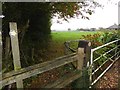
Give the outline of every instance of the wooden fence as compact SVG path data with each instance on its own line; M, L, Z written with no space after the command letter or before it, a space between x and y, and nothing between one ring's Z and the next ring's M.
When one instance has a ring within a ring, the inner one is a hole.
M16 82L17 88L24 88L23 85L23 80L27 78L31 77L35 75L43 73L52 69L57 68L64 65L69 63L73 63L76 68L76 70L71 74L66 75L62 77L53 83L46 86L44 87L47 88L62 88L64 87L75 80L81 77L82 76L82 72L80 71L82 71L84 67L86 67L88 61L89 63L90 55L89 57L90 53L90 42L86 41L79 41L79 44L78 49L75 53L60 57L50 61L45 62L31 66L25 68L21 68L21 64L20 60L19 49L18 37L17 28L17 24L13 22L10 22L10 33L12 49L13 61L14 66L14 70L10 72L2 74L1 73L2 77L0 77L0 85L3 85L0 88L5 87L3 86L9 85L15 82Z
M83 76L85 71L85 70L89 69L89 75L87 71L87 73L88 77L85 76L85 79L88 78L90 79L87 81L81 82L84 83L84 82L90 85L90 89L93 84L97 82L100 78L108 69L103 70L101 74L97 76L97 79L93 80L92 79L94 72L95 72L102 67L104 63L101 65L93 72L93 67L95 67L92 62L95 62L96 60L101 58L102 57L107 58L105 62L110 61L111 61L111 58L112 58L116 59L113 61L112 59L112 64L108 65L111 67L116 60L117 59L120 57L120 40L116 40L101 46L93 49L91 49L91 43L87 41L83 40L75 40L78 42L78 46L77 50L74 50L71 48L68 49L74 52L74 53L57 58L53 60L41 63L31 66L24 68L21 67L20 57L19 52L19 46L18 37L17 28L17 24L13 22L11 22L10 25L10 36L12 49L13 61L14 66L14 70L7 73L3 73L3 75L0 71L0 89L5 86L8 85L13 84L11 83L16 83L17 88L24 88L23 85L23 80L29 78L38 74L42 74L43 73L51 70L65 65L71 63L76 67L76 71L75 69L72 73L65 75L54 82L54 83L46 85L47 86L41 88L62 88L66 86L70 83L76 80L80 80L79 78ZM116 43L114 48L107 51L103 54L100 53L100 57L98 57L95 61L93 60L93 56L95 53L95 51L109 45L113 43ZM115 58L113 56L110 58L109 56L109 58L104 55L106 55L112 51L116 53L114 54ZM1 49L2 47L2 42L0 45ZM78 81L77 84L80 84ZM67 43L66 45L68 46ZM84 87L86 86L81 86ZM110 60L107 60L108 59Z

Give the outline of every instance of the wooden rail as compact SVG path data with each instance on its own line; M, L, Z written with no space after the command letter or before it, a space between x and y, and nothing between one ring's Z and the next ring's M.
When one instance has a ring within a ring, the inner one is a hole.
M45 62L31 66L25 68L21 68L21 65L19 53L18 36L17 31L17 27L16 23L12 23L14 22L10 23L11 30L10 31L12 32L10 32L12 44L11 47L12 45L12 53L14 57L13 58L14 64L13 62L14 66L14 70L10 72L2 74L2 77L1 77L0 78L0 85L3 85L0 88L0 89L5 86L8 85L9 85L16 82L17 86L17 88L23 88L23 80L27 78L31 77L35 75L43 73L52 69L57 68L64 65L69 63L74 62L74 64L76 68L76 70L72 73L64 76L58 80L54 83L50 85L45 86L45 87L50 88L50 87L59 88L65 87L67 85L80 77L81 77L82 73L81 70L82 72L83 67L87 66L86 65L86 62L89 62L88 57L88 52L91 52L87 50L90 49L90 45L88 44L91 44L87 41L80 40L79 42L78 49L76 52L76 53L71 54L60 57L50 61ZM0 77L1 75L0 73Z
M72 73L65 76L61 78L52 84L50 85L45 86L45 88L49 88L48 87L50 88L55 87L53 88L57 87L55 88L61 87L61 88L67 85L80 77L81 77L82 74L81 69L82 71L82 67L81 67L83 63L81 65L81 61L84 61L80 59L82 58L78 58L78 54L75 53L68 55L57 58L54 60L49 61L38 64L24 68L19 69L21 70L15 71L13 69L13 71L6 73L5 72L2 76L2 80L0 81L0 85L1 83L3 87L4 86L11 84L15 82L17 82L18 79L21 79L22 80L33 76L39 74L43 73L50 70L64 65L72 62L76 62L75 61L79 63L80 64L75 65L78 67L75 67L79 70L76 70ZM80 54L83 55L84 55L84 51L83 50L82 54L81 54L81 50L79 53Z
M90 51L89 49L89 51L88 50L90 46L88 41L79 40L81 41L79 41L78 50L74 53L60 57L50 61L45 62L31 66L25 68L21 68L21 65L19 53L19 46L18 37L17 28L17 24L13 22L11 22L10 25L10 30L11 42L13 58L14 70L7 73L1 74L0 75L1 79L0 77L0 85L3 85L0 88L0 89L5 86L8 85L9 85L16 82L17 88L23 88L23 80L27 78L31 77L35 75L43 73L52 69L57 68L64 65L69 63L74 62L74 66L76 67L76 70L69 74L64 76L65 77L62 77L53 83L46 86L44 87L49 88L53 88L51 87L57 88L61 88L66 86L67 85L80 77L81 77L82 73L81 70L82 72L83 67L87 66L86 65L86 61L89 62L88 57L88 52L91 52Z
M90 80L88 81L91 81L90 83L96 83L99 79L104 73L99 76L98 79L95 80L95 82L92 82L92 70L93 65L92 65L94 61L93 60L93 52L103 47L113 43L118 42L118 44L120 44L120 40L117 40L96 48L91 50L90 45L91 47L91 43L87 41L81 40L75 40L78 41L78 48L75 53L63 56L50 61L45 62L31 66L25 68L21 68L21 64L20 60L19 51L17 28L16 24L14 23L10 23L11 30L9 31L12 31L11 34L12 51L14 64L14 70L10 72L2 74L0 72L0 76L3 76L1 77L0 78L0 89L5 86L16 82L17 86L17 88L23 88L23 80L27 78L31 77L35 75L43 73L52 69L60 67L66 64L73 63L73 64L76 68L76 70L71 73L67 75L65 75L59 79L54 82L54 83L44 86L44 88L62 88L64 87L75 80L81 77L83 74L82 70L86 70L83 68L86 68L89 61L89 63L90 63L88 67L90 70ZM116 54L120 53L120 52L117 52L117 49L118 47L120 50L120 46L117 46L117 48L116 49L115 47L115 56L119 56ZM113 50L114 50L114 49L111 50L103 54L104 57L105 55ZM79 82L76 84L80 84ZM97 71L99 69L98 67ZM93 84L91 84L92 87ZM111 60L110 57L109 59ZM105 73L107 70L106 68L106 70Z
M44 88L63 88L68 85L68 84L81 77L82 73L81 71L77 70L75 70L75 71L67 75L66 75L63 77L54 82L54 83L46 85Z
M2 81L0 81L0 84L4 85L3 86L11 84L15 82L17 82L15 81L19 78L20 79L25 79L41 73L43 73L52 69L62 66L71 62L73 62L77 60L76 58L76 54L70 54L72 55L68 55L54 60L39 64L32 66L26 67L28 68L23 68L17 71L12 71L8 73L3 74L2 77Z

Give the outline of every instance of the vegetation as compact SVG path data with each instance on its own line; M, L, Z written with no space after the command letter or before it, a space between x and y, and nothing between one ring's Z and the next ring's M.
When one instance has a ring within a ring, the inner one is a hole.
M85 35L87 36L83 35L83 39L89 40L92 44L92 48L95 48L102 45L110 42L116 40L120 38L119 33L120 35L120 31L114 31L116 30L110 32L106 31L103 31L105 32L101 34L99 33L92 35ZM100 56L109 50L114 48L116 45L114 44L116 43L112 44L108 46L94 52L94 59L98 58ZM113 56L114 52L113 50L112 52L110 52L106 55L104 56L106 57L103 56L97 61L95 65L96 65L96 67L100 65L104 62L109 58ZM113 58L114 60L114 57Z
M80 39L82 36L83 35L94 34L98 32L89 32L91 31L86 32L88 31L84 32L74 31L68 32L64 31L62 32L55 32L51 33L52 37L52 40L57 42L61 42L59 43L63 42L64 44L65 41L74 40Z
M19 37L20 51L20 55L21 59L22 67L26 67L37 63L45 62L45 61L53 59L60 56L64 55L64 42L70 40L83 39L90 40L92 43L93 47L95 47L99 45L101 45L115 39L120 36L116 36L116 34L106 33L101 35L101 33L91 32L57 32L51 33L50 27L51 25L51 18L55 16L57 16L62 19L68 21L69 18L73 18L79 15L81 15L81 18L85 19L89 19L89 16L87 15L91 15L94 11L94 9L96 6L100 6L98 3L90 0L87 1L70 3L68 2L65 3L53 2L44 3L46 2L36 3L32 3L14 2L7 2L3 3L3 15L5 15L5 17L3 20L2 30L3 40L3 60L2 58L3 64L3 68L6 68L5 72L9 71L13 69L12 56L11 50L10 46L9 47L8 49L7 45L11 45L10 44L9 33L9 22L17 22L18 26ZM107 37L112 37L110 38ZM6 67L7 64L7 69Z
M12 58L11 52L11 48L9 48L7 47L8 43L10 46L10 39L6 39L9 38L9 22L17 22L18 26L19 37L20 51L21 55L22 67L24 67L38 63L42 62L44 60L43 57L48 57L43 53L47 51L48 51L49 45L51 41L50 36L51 36L51 32L50 28L51 24L51 18L55 16L64 20L68 21L69 18L73 18L79 15L81 15L81 18L88 19L88 15L91 15L93 12L95 7L99 6L100 5L96 2L89 0L91 1L75 2L70 2L72 3L67 2L63 3L55 2L47 2L49 3L43 2L37 2L39 3L33 2L11 2L7 2L3 3L2 7L3 11L3 15L5 15L5 17L3 19L3 23L2 27L3 33L2 31L3 39L3 62L5 62L5 64L9 62L11 62ZM87 14L84 14L85 13Z

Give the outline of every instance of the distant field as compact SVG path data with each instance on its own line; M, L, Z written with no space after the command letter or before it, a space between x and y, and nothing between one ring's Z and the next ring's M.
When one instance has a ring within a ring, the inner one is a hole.
M69 40L73 40L80 39L80 37L83 35L92 34L99 33L96 31L86 31L82 32L78 31L72 31L66 32L68 31L64 31L60 32L52 32L51 36L52 34L52 40L55 41L64 42Z

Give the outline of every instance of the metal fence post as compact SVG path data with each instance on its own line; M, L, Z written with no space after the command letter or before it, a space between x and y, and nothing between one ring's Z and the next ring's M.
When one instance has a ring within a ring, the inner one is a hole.
M82 76L74 82L72 84L73 87L76 88L89 88L89 80L88 69L87 65L90 60L90 56L91 44L90 42L84 40L80 40L78 45L77 58L78 59L77 64L77 69L81 71L82 71Z
M21 69L20 56L19 52L19 48L18 35L17 28L17 24L13 22L11 22L9 23L10 27L10 32L11 42L12 50L13 58L14 70L16 71L20 69ZM19 77L16 82L18 90L19 88L23 88L23 82Z
M92 78L92 72L93 68L92 70L93 66L92 68L93 64L93 51L91 50L90 54L90 58L89 71L89 77L90 87L88 88L91 88Z
M119 47L120 43L120 39L118 42L118 51L120 51L120 45ZM120 53L118 53L118 56L120 56Z

